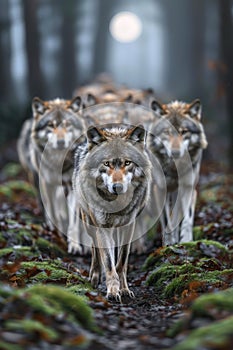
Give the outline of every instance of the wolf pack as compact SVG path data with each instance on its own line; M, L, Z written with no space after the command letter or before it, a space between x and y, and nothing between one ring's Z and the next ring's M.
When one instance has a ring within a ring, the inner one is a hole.
M160 102L152 89L132 89L108 79L96 80L90 84L78 87L70 100L57 98L45 101L35 96L32 101L32 117L24 122L17 144L19 159L28 176L30 182L36 187L38 194L38 202L43 212L45 224L52 230L56 230L67 238L68 253L83 254L91 251L91 262L89 277L93 286L97 287L104 277L107 290L107 297L119 301L124 295L134 297L133 291L129 289L127 278L127 270L130 251L142 253L147 245L147 232L152 226L161 231L163 246L193 241L193 224L197 193L196 188L198 182L203 149L208 146L202 122L202 107L199 98L191 102L174 101L167 103Z

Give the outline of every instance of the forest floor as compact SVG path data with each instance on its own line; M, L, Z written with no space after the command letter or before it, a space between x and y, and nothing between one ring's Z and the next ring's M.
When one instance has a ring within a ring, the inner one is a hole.
M139 255L131 254L128 272L129 287L136 294L134 299L123 299L122 304L105 300L106 291L103 284L96 290L91 288L88 279L90 256L75 256L67 253L66 240L55 231L50 231L44 224L38 207L34 190L27 181L21 167L16 163L7 163L0 172L0 330L0 349L28 349L32 350L53 348L53 350L82 348L87 349L133 349L216 350L231 350L233 342L233 177L216 170L211 164L203 168L199 186L199 195L195 220L194 235L195 241L188 244L180 244L173 247L161 248L160 236L150 235L150 244L147 252Z

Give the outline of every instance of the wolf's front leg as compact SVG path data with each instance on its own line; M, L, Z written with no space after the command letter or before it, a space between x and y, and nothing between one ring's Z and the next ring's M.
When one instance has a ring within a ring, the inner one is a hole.
M196 203L197 191L193 189L191 200L189 200L189 204L187 207L187 202L183 201L184 218L181 225L180 240L180 242L188 242L193 241L193 225L195 209ZM192 190L192 188L190 188L188 193L189 197Z
M101 258L101 260L103 263L105 271L106 277L107 294L107 298L114 298L118 301L121 302L120 289L120 284L119 277L116 271L115 264L114 247L112 248L102 248L99 250Z
M67 198L68 208L68 220L69 222L67 234L68 250L69 253L73 253L73 254L82 252L82 246L81 248L79 237L80 221L79 214L80 216L79 210L77 207L74 193L72 192L70 193L69 193Z
M107 297L109 299L113 298L120 302L121 302L120 289L120 284L119 277L116 271L115 264L115 256L114 252L115 248L113 245L109 245L110 243L108 240L108 246L109 247L105 248L102 247L98 249L101 261L104 268L106 277Z
M127 271L128 261L130 249L130 244L128 244L120 247L118 247L119 251L117 264L116 269L119 276L120 282L120 294L123 295L127 295L132 298L134 298L134 293L129 289L127 281Z
M120 294L123 295L127 295L131 297L132 298L134 297L134 293L129 289L127 281L127 272L128 262L131 244L133 237L135 229L135 222L132 223L122 227L117 228L117 233L118 237L120 240L118 248L118 257L117 261L116 270L119 276L120 282Z
M101 258L99 253L99 249L93 246L92 247L92 257L91 266L89 274L89 278L93 287L96 288L97 288L100 282L101 277L102 273Z
M49 184L41 177L40 176L39 186L40 196L40 200L43 205L44 211L44 218L46 223L50 230L54 230L56 227L55 216L53 202L54 204L54 187L50 184Z

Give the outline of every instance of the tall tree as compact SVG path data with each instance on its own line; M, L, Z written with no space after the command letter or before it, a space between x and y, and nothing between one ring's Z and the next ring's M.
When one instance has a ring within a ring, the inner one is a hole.
M113 10L113 2L109 0L98 0L97 23L94 49L93 70L93 76L106 70L107 55L108 45L108 39L110 35L109 30L109 24Z
M63 1L65 0L60 0L58 2L61 15L62 22L61 29L61 76L61 90L64 97L69 98L77 84L77 70L75 56L75 49L76 51L75 42L76 37L75 34L75 24L77 8L79 1L75 0Z
M167 48L166 58L167 76L166 82L167 88L173 96L175 93L178 97L183 96L189 98L189 95L199 96L201 91L204 63L204 24L205 6L203 0L177 0L176 2L168 0L163 0L159 2L163 8L165 17L166 42Z
M39 0L22 0L25 27L26 49L27 54L28 70L28 82L29 92L31 96L38 95L44 97L46 96L45 86L42 71L40 64L40 38L38 28L38 24L37 15Z
M12 78L10 69L11 53L10 29L9 10L9 0L1 0L0 27L0 55L1 59L0 70L0 78L1 82L0 87L0 101L6 102L10 97L10 95L12 99L12 90L11 92L12 84Z
M228 117L228 127L230 139L229 152L229 156L230 166L233 167L233 158L232 154L233 146L233 120L232 116L233 106L233 23L232 12L233 0L219 0L220 26L220 42L221 60L227 69L221 71L222 75L221 78L223 82L225 90L226 102Z

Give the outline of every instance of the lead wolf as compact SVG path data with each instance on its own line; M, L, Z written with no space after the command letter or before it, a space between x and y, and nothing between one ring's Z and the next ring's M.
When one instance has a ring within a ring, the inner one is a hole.
M71 186L73 167L73 159L75 146L74 142L82 134L84 127L83 120L80 115L81 98L77 97L72 100L55 99L48 101L44 101L36 97L32 101L33 118L25 121L17 144L19 159L28 174L30 179L37 188L40 203L44 211L46 222L52 230L56 226L61 232L66 232L68 224L68 216L64 191L68 193Z
M100 125L119 123L124 123L132 125L143 124L144 128L148 129L149 124L155 120L154 112L149 107L151 102L154 98L153 92L150 89L146 90L136 90L124 88L124 89L115 87L112 90L106 89L101 85L94 86L94 91L92 85L88 86L82 87L75 92L81 95L84 108L81 112L87 126ZM78 252L82 254L88 252L91 242L87 242L87 236L84 229L72 222L67 233L68 241L68 251L74 253ZM141 243L141 239L137 242L135 241L133 245L133 250L139 252L139 253L145 250L145 245ZM141 219L141 231L146 232L148 224ZM70 216L71 220L76 221L76 214ZM76 206L72 202L71 207ZM91 92L95 91L95 95Z
M93 286L98 286L103 268L106 277L107 297L113 297L120 301L122 295L126 294L133 298L133 293L129 290L127 282L127 268L130 245L133 238L136 218L142 211L148 201L151 182L151 164L145 146L145 129L141 126L131 126L111 124L107 127L102 126L89 128L86 135L86 142L78 147L75 157L75 167L73 177L73 186L81 219L84 223L86 230L92 239L92 260L90 272L90 279ZM116 250L118 251L115 257Z
M160 219L162 228L163 245L171 245L180 242L187 242L193 240L193 224L196 201L196 186L198 182L202 155L202 151L207 147L207 141L201 120L202 108L199 100L196 100L191 103L185 103L177 101L162 105L158 101L153 101L151 106L155 113L156 119L150 128L150 135L148 138L148 147L157 158L163 169L166 182L167 192L164 209ZM155 195L158 201L161 201L160 194L163 189L157 177L157 192Z

